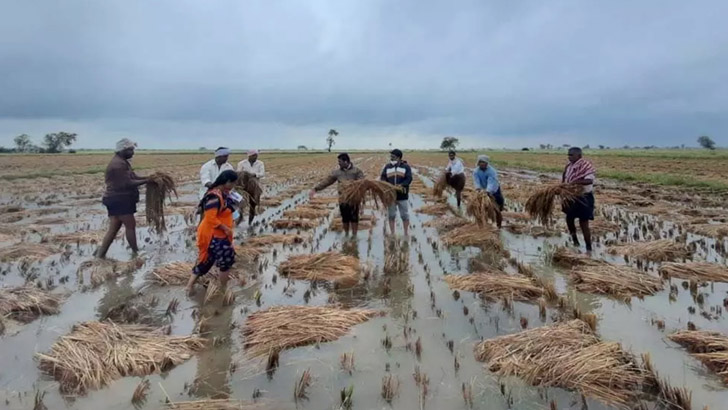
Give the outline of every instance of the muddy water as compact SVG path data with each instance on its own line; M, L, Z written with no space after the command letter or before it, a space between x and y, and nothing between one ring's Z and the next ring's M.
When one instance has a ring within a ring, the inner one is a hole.
M144 246L144 265L137 273L86 291L80 291L75 269L92 256L94 245L69 245L65 256L54 256L23 270L16 264L3 267L2 285L19 285L29 276L44 281L50 276L68 297L59 315L42 318L26 325L10 325L0 340L0 408L31 409L36 389L46 392L44 403L51 409L131 409L131 396L140 378L127 377L80 398L61 397L56 383L38 370L33 354L46 351L59 336L67 334L76 322L98 319L121 303L148 301L154 295L160 303L151 308L155 323L171 323L173 334L185 335L196 331L196 316L208 317L209 335L217 343L164 375L150 375L151 389L143 409L164 408L164 402L229 397L250 400L256 392L271 408L293 408L293 386L302 372L309 369L315 378L306 398L297 406L310 409L339 409L339 390L354 385L354 409L437 409L466 408L462 395L463 384L472 386L475 409L541 409L554 399L560 408L583 408L580 395L558 389L535 389L514 379L498 380L473 359L472 347L481 340L519 331L521 317L527 318L530 327L543 325L535 305L515 303L510 311L497 303L487 304L475 296L463 291L457 301L441 276L467 272L468 260L480 252L473 249L447 249L439 243L437 232L422 225L432 217L411 212L413 222L410 240L402 244L411 268L405 274L385 275L382 271L387 246L384 235L384 218L380 211L368 210L379 217L372 230L360 232L355 243L326 228L337 212L334 208L323 224L311 232L313 241L298 246L275 246L259 262L245 267L249 279L244 287L235 285L236 303L226 308L219 299L203 304L203 295L187 298L180 287L148 287L143 277L156 266L173 261L192 261L195 257L194 240L181 216L169 216L170 231L161 238L142 227L138 233ZM699 312L721 304L728 288L724 283L699 289L706 295L702 309L678 280L678 299L670 301L668 289L644 300L633 299L630 305L608 298L575 292L566 284L564 272L549 265L549 250L566 243L566 236L539 239L502 232L503 239L514 258L531 265L538 274L555 281L560 292L569 293L578 307L599 316L598 330L603 340L618 341L635 354L650 353L658 371L674 385L692 389L694 408L721 408L728 396L717 378L704 372L699 363L664 338L666 334L650 324L652 319L666 320L667 331L684 328L689 320L701 328L727 330L722 316L704 317ZM322 305L330 302L382 310L387 314L355 327L350 334L334 342L285 351L275 372L266 372L264 361L251 358L242 350L241 329L249 313L275 305ZM334 248L357 256L372 268L370 278L353 288L341 289L278 277L275 267L289 255L325 251ZM50 233L104 229L104 213L90 213L85 210L102 208L97 204L80 208L69 204L67 210L50 216L65 218L69 223L50 225ZM603 236L594 253L614 263L625 263L624 259L605 254L603 243L642 232L635 214L618 233ZM391 405L381 399L381 380L388 373L399 378L400 390ZM268 210L258 218L270 221L306 198L303 192L275 209ZM412 378L416 367L430 379L425 399ZM339 367L340 354L354 352L355 370L350 374ZM114 243L108 256L126 261L129 257L122 240ZM726 263L708 244L698 252L710 260ZM168 303L175 298L181 302L178 313L169 318L163 316ZM194 188L189 186L181 201L195 201ZM423 205L421 197L412 194L411 206L416 209ZM661 223L660 234L668 238L671 225ZM423 350L418 358L413 347L419 339ZM587 399L589 409L607 408ZM262 293L260 306L253 299L257 290ZM389 350L381 343L386 337L392 341ZM38 241L43 234L31 234L27 239ZM697 314L689 314L688 306L696 306ZM616 211L604 208L607 218ZM688 241L706 241L693 235ZM68 283L59 284L59 279L68 276ZM255 232L267 230L257 225Z

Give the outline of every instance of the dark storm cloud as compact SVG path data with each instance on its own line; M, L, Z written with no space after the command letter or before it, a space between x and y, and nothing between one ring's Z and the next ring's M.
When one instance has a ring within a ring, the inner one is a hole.
M111 138L123 131L150 136L160 128L149 124L188 122L220 128L220 134L231 135L233 126L266 134L266 123L281 147L311 137L314 129L341 124L361 137L414 135L426 140L437 134L461 134L473 144L503 137L510 138L567 135L595 141L606 138L646 145L692 143L696 134L709 133L722 143L727 130L728 86L723 78L728 70L728 29L723 22L728 6L726 1L687 2L654 0L637 2L529 1L520 2L476 1L437 2L372 0L363 2L183 1L42 1L8 0L0 8L0 132L14 133L17 125L53 120L74 122L95 130L101 138ZM0 142L7 142L13 135L1 135ZM189 131L190 144L198 136Z

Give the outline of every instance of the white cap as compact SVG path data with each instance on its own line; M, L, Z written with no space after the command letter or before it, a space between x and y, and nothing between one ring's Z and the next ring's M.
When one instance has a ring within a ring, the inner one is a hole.
M490 157L484 154L480 154L482 155L478 155L477 159L478 163L482 162L489 163L490 159L488 158Z

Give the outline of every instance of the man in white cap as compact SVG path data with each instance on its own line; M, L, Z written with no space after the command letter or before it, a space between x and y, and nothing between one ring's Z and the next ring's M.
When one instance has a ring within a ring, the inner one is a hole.
M248 158L238 163L237 172L246 172L253 178L258 186L259 187L252 192L248 192L250 195L249 208L248 225L252 224L256 214L256 207L260 199L261 188L260 185L260 181L265 175L265 167L263 162L258 160L259 152L257 149L252 149L247 152ZM253 191L252 187L249 188Z
M229 149L225 147L220 147L215 152L215 158L209 161L202 166L200 172L201 187L199 193L200 200L204 197L207 191L221 173L227 170L234 170L233 166L228 161L230 153Z
M138 177L133 171L129 160L134 156L136 144L130 140L125 138L117 142L114 156L107 167L105 174L106 189L101 202L106 206L110 220L109 228L96 254L97 258L105 258L108 250L122 225L125 227L125 233L128 244L134 253L138 253L135 216L137 203L139 202L139 187L147 183L147 178Z
M494 198L501 211L503 211L504 203L504 198L502 194L498 178L497 170L489 165L489 157L486 155L478 155L477 160L477 166L473 173L473 181L476 191L484 191ZM500 214L498 214L497 223L498 228L500 228L502 224L502 218Z

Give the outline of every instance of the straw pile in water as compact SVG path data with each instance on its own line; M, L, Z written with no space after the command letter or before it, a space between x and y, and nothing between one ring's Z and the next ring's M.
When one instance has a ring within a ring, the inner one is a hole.
M435 216L444 216L450 212L450 208L447 204L443 203L435 203L437 204L426 205L416 210L417 214L418 213Z
M694 279L706 281L724 282L728 282L728 268L724 266L705 262L690 262L684 263L668 262L662 264L659 270L660 274L665 277L685 279Z
M41 315L50 315L59 313L62 298L47 291L38 288L34 286L20 286L22 287L4 288L0 288L0 316L9 316L14 319L24 322L32 321Z
M502 215L504 220L518 220L525 221L530 219L530 217L527 213L517 212L503 212Z
M718 374L722 379L725 384L728 384L728 337L718 332L704 331L697 331L683 330L670 335L669 339L679 344L687 349L695 358L699 360L712 371Z
M655 390L656 381L654 375L637 366L634 358L624 351L619 344L600 342L588 325L580 320L573 320L568 322L534 329L485 341L475 347L475 356L477 360L486 362L490 370L500 376L517 376L533 386L546 387L556 387L576 390L588 397L594 398L607 404L627 409L639 401L643 392Z
M548 224L550 223L554 202L558 196L564 204L570 204L578 198L581 187L568 184L559 184L544 187L538 190L528 198L525 204L525 210L532 218L536 219L543 224Z
M503 252L504 248L499 235L499 232L487 227L479 227L476 223L471 223L451 230L442 236L443 243L448 246L468 246L489 248Z
M639 259L657 262L673 261L687 258L691 255L689 251L685 246L668 239L646 242L637 242L628 244L612 246L607 251L612 254L620 254Z
M255 403L245 402L233 399L208 399L204 400L181 402L167 403L166 408L170 410L264 410L270 408L264 403Z
M467 207L466 210L468 214L473 217L479 226L484 226L490 221L495 222L501 213L498 205L493 197L487 193L482 191L479 191L468 199Z
M25 242L6 247L0 248L0 262L11 262L20 260L29 261L38 261L46 258L60 252L60 250L52 246L48 245Z
M277 229L311 229L317 226L317 224L315 221L303 219L280 219L272 222L273 227Z
M372 199L377 209L380 203L385 206L393 205L396 201L396 194L401 189L387 182L367 179L349 181L341 184L341 200L345 203L356 206L360 205L368 199Z
M629 298L633 296L641 297L651 295L663 289L663 282L659 279L630 268L622 266L616 266L608 264L602 264L594 266L583 266L573 269L570 273L572 282L575 286L577 290L588 293L610 295L623 298Z
M185 285L188 281L191 275L194 265L193 263L181 262L172 262L155 269L148 274L147 280L151 283L161 286L166 286Z
M72 332L55 342L48 353L36 355L41 369L54 377L60 384L61 391L65 393L83 393L90 389L98 389L107 385L118 378L129 376L145 376L155 373L165 371L191 358L192 354L204 346L206 340L195 336L167 336L162 329L138 325L119 325L109 322L85 322L74 326Z
M283 275L294 279L298 279L314 281L328 281L343 285L351 285L355 284L359 281L360 271L360 264L357 258L331 251L333 252L329 252L316 254L308 254L293 256L279 265L279 272Z
M687 227L688 231L701 235L721 239L728 236L728 223L700 223L696 224L692 224Z
M399 240L387 240L385 247L385 257L383 271L386 274L401 274L407 272L410 268L410 259L409 248L406 243L402 244Z
M244 341L244 348L254 356L266 355L286 349L324 342L334 341L348 333L354 325L362 323L379 314L376 310L356 309L347 310L330 307L288 306L279 306L253 313L249 316L243 329Z
M95 259L84 262L80 265L77 272L80 285L85 282L84 276L85 272L89 272L89 285L94 288L109 280L132 273L142 267L145 262L141 259L135 259L125 262L108 259Z
M295 209L287 211L283 213L283 217L287 218L300 219L316 219L323 218L329 215L329 211L325 209L319 210L311 208L304 209Z
M101 231L95 231L87 232L79 231L77 232L73 232L55 235L49 241L56 243L84 243L95 244L100 242L104 239L105 232Z
M560 232L547 228L549 227L530 225L513 223L505 226L505 229L514 234L520 235L525 234L530 235L534 237L549 237L560 236L561 234Z
M173 178L168 174L161 172L156 172L149 176L146 191L146 220L151 228L158 232L166 231L166 223L164 217L164 207L165 201L173 192L177 197L176 184Z
M330 230L339 232L343 230L343 224L342 219L338 218L331 221L329 228ZM367 230L372 228L372 220L364 220L360 218L357 228L360 230Z
M546 289L536 284L529 278L517 276L512 276L498 271L494 272L480 272L467 275L448 275L444 277L445 280L452 289L474 292L478 293L486 299L492 301L504 298L510 298L516 301L532 301L538 299L546 294ZM550 298L557 293L552 289L553 294Z
M434 184L433 188L432 193L433 196L438 198L442 196L448 184L447 183L447 178L445 173L442 173L435 183Z
M310 200L308 204L315 205L322 205L327 206L334 205L339 203L339 198L335 197L317 197Z
M607 263L603 261L592 259L589 255L577 253L564 247L559 247L554 252L552 256L552 263L553 263L559 266L569 268L579 266L597 266L606 265Z
M594 221L590 221L590 230L593 235L605 235L611 233L619 232L620 228L620 225L612 222L599 219L595 219Z
M295 234L269 234L253 237L245 239L245 246L262 247L278 244L282 244L287 245L303 243L307 238L306 236Z
M454 217L440 218L433 219L424 223L424 227L431 227L435 228L439 230L446 231L466 225L471 223L466 219L461 217L453 216Z

